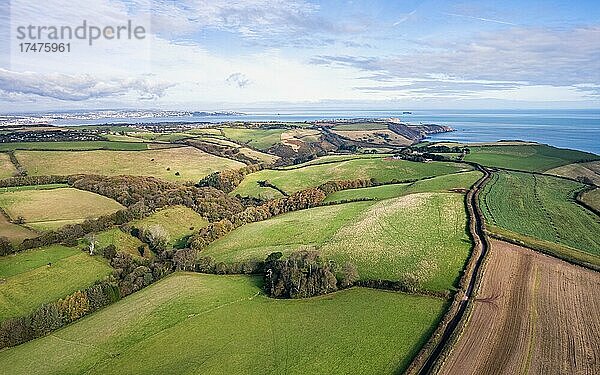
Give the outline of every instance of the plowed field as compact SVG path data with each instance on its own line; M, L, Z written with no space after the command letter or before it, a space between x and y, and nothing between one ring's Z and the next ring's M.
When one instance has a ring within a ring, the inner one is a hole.
M492 241L490 257L487 264L482 286L475 303L471 318L453 351L440 371L444 374L600 374L600 274L518 246L498 241Z

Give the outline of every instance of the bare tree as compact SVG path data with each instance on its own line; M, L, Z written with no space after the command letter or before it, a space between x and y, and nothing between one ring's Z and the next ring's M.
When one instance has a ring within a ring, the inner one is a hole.
M90 256L95 254L94 253L95 247L98 242L96 235L93 233L91 233L85 236L85 237L88 242L89 254Z
M150 246L151 249L156 252L161 252L166 250L169 239L169 234L163 226L156 224L158 225L152 225L143 230L143 236L145 240Z

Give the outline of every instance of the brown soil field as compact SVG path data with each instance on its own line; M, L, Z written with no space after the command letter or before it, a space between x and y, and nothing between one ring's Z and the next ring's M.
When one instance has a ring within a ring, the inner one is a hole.
M480 290L477 295L469 321L454 348L442 367L440 373L451 374L600 374L600 273L576 266L513 244L492 240L490 252Z

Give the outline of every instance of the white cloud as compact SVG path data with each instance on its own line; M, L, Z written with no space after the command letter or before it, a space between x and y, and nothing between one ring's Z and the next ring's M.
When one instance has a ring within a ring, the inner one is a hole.
M90 99L117 96L133 93L138 93L138 99L153 99L163 96L166 90L171 84L143 78L99 80L89 75L42 74L31 72L14 72L0 68L0 92L7 100L29 95L63 100L78 101Z

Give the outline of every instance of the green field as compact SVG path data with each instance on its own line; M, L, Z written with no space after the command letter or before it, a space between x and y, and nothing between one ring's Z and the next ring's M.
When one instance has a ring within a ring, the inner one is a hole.
M462 164L440 162L430 163L422 163L384 158L365 158L348 160L335 163L311 165L302 168L283 170L264 170L247 175L240 185L231 193L246 196L262 197L261 195L268 194L271 189L267 188L261 188L256 181L266 180L288 193L291 193L311 187L315 187L328 181L335 180L364 179L373 178L379 182L386 182L394 180L400 180L421 179L427 177L448 174L471 168Z
M351 189L335 192L327 196L324 202L339 202L345 200L354 200L364 198L379 200L387 199L420 192L445 192L453 190L469 189L483 174L478 171L465 172L439 176L429 179L420 180L413 183L397 184L392 184L366 188Z
M5 153L0 153L0 179L11 177L17 173L17 171L15 167L11 161L9 155Z
M388 123L379 123L367 122L365 123L352 123L336 125L333 129L339 131L358 131L379 130L388 130Z
M45 175L54 174L63 175L84 173L89 174L114 175L135 175L152 176L172 181L196 181L209 174L218 170L238 168L243 167L243 163L205 153L193 147L178 147L173 148L139 151L106 151L102 150L73 152L53 151L20 151L16 152L17 157L31 175ZM175 174L179 171L179 176Z
M3 281L0 285L0 321L10 317L25 315L41 305L56 300L76 291L86 287L112 272L112 268L107 264L106 260L98 256L91 257L77 248L68 248L58 245L52 245L47 247L31 250L13 255L0 257L0 277ZM51 266L46 265L51 261Z
M90 150L120 150L129 151L145 150L149 149L147 144L139 142L122 142L100 141L67 141L63 142L24 142L0 143L0 151L17 150Z
M462 195L454 193L421 193L378 202L359 202L314 208L280 215L268 220L244 225L208 246L201 254L214 257L218 261L232 262L253 259L264 259L270 252L279 251L287 253L306 247L314 247L327 256L339 262L351 261L357 266L361 279L381 279L398 280L408 277L417 278L423 288L438 291L448 290L452 288L468 256L471 245L466 231L466 217Z
M185 246L187 242L187 238L192 234L209 223L193 210L189 208L181 206L172 206L167 208L159 210L150 216L141 220L133 221L131 224L136 227L143 228L153 225L161 225L169 233L170 239L169 243L176 248L181 248Z
M174 142L179 141L185 139L194 137L196 135L190 134L177 132L173 133L165 133L143 132L132 132L127 134L131 137L138 138L142 140L148 141L169 142Z
M242 276L223 276L177 273L96 313L50 335L0 352L0 368L8 369L15 375L82 373L91 374L192 374L313 374L354 373L387 374L403 371L426 340L444 311L445 303L441 299L368 289L356 288L325 296L303 300L274 300L261 295L256 279Z
M113 228L96 234L96 239L97 241L96 248L100 249L112 244L116 247L117 251L128 253L137 257L141 256L138 250L139 247L145 245L139 239L129 234L124 232L118 228ZM81 240L82 244L87 246L87 241Z
M535 171L540 172L579 161L584 160L595 160L600 159L600 156L585 152L567 149L563 149L541 144L524 144L520 145L499 145L477 146L469 146L470 153L465 156L464 160L478 163L485 166L505 168L527 171Z
M241 144L247 144L255 148L262 150L268 149L268 148L281 141L281 134L287 130L283 129L270 129L248 128L240 128L224 127L222 129L226 137Z
M22 217L27 225L38 230L48 230L55 229L64 225L80 222L88 218L93 218L112 213L124 207L112 199L86 191L70 188L45 189L35 190L31 189L10 191L0 193L0 205L13 220Z
M302 168L306 166L313 165L324 164L344 161L356 159L381 159L387 157L391 157L391 154L336 154L332 155L328 155L316 158L304 163L300 164L283 167L279 167L275 169L282 170L289 170Z
M527 236L564 245L600 257L600 218L574 202L574 196L584 185L567 180L549 176L544 176L515 172L500 172L494 174L493 178L485 187L481 202L487 222L498 227Z

